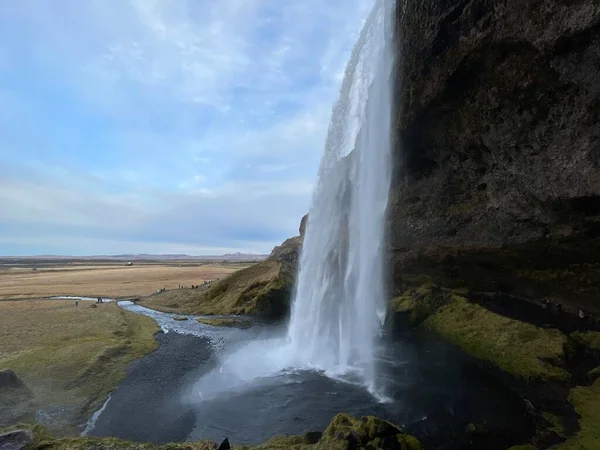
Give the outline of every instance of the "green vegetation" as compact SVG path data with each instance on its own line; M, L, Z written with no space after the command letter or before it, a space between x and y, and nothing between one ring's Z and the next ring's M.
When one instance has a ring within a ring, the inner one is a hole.
M233 318L217 318L211 319L203 318L199 318L195 320L202 324L203 324L215 327L224 327L245 328L250 324L247 322L239 319Z
M597 450L600 446L600 380L596 380L591 386L580 386L571 390L569 400L573 405L576 411L581 417L579 421L580 430L576 435L569 439L563 444L557 447L557 449L564 450Z
M329 425L323 434L322 440L326 442L328 441L356 439L360 443L361 447L381 448L384 441L389 440L395 443L394 447L391 447L391 442L386 443L386 447L395 448L400 448L408 450L419 450L422 448L418 440L409 435L402 434L401 430L391 423L371 416L358 419L346 414L338 414Z
M345 414L340 414L334 418L322 436L317 433L308 433L303 436L281 436L275 437L263 444L255 447L244 447L234 446L233 449L262 450L346 450L350 448L376 450L384 448L391 448L405 450L421 450L421 444L413 437L402 433L400 429L388 422L372 417L354 418ZM42 426L34 426L12 427L12 429L27 429L31 431L34 439L28 450L172 450L214 450L216 442L204 441L192 443L169 444L162 446L129 442L113 438L91 438L85 437L63 438L56 438L50 435Z
M600 332L589 331L587 332L575 332L571 334L571 337L577 342L583 345L592 350L596 351L600 351Z
M196 290L180 290L168 291L144 300L144 304L151 308L166 312L186 314L211 315L227 315L256 314L268 316L282 315L287 308L286 302L292 282L292 277L284 271L280 262L268 260L238 271L204 289Z
M569 373L559 366L565 361L563 348L568 339L559 331L552 329L543 329L493 313L456 295L452 295L452 302L436 310L424 323L424 327L434 331L475 357L488 361L509 373L526 380L563 381L569 378Z
M550 425L549 429L555 433L559 436L564 438L566 435L566 431L565 426L561 418L553 414L547 412L543 412L542 416Z
M29 450L133 450L214 450L215 443L211 441L202 441L194 443L168 444L163 446L157 446L150 444L136 443L130 442L115 438L66 437L62 438L57 438L52 435L42 426L19 425L12 427L8 430L26 429L32 432L33 440L27 448Z
M125 375L124 370L128 363L153 351L158 347L153 335L160 329L151 318L127 312L113 304L105 304L93 309L82 303L75 309L71 301L20 301L16 302L0 302L0 330L4 333L0 341L0 366L12 369L29 388L33 396L30 401L24 404L23 419L27 419L26 413L39 409L47 411L60 407L66 412L56 423L54 430L60 432L73 432L76 425L83 423L105 400L109 392L115 389ZM6 424L15 418L0 417L0 423Z
M405 291L403 295L393 300L393 307L396 312L410 313L410 323L414 325L419 325L439 308L448 303L454 298L452 294L441 290L437 286L427 283L416 288Z

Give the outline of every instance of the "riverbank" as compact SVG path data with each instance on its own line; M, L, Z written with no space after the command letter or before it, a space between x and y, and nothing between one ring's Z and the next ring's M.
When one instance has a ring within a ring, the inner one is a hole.
M443 288L430 282L408 288L400 297L394 299L395 321L405 327L423 329L434 333L476 359L481 367L525 400L530 414L536 425L535 435L527 442L535 448L594 449L600 445L600 428L595 426L600 401L596 394L599 388L600 344L600 333L593 317L580 317L545 302L536 303L508 295L470 292L465 290Z
M109 394L125 378L125 367L132 361L150 353L158 347L154 335L160 329L152 319L125 311L114 304L101 304L82 302L76 308L73 301L59 300L31 300L27 301L0 301L0 367L12 370L26 387L20 392L9 386L0 386L0 427L22 421L42 423L57 434L78 434L88 419L104 402Z
M116 437L159 445L169 441L213 439L218 442L227 436L233 444L258 445L276 435L323 431L334 416L343 411L355 416L374 415L400 424L428 448L457 450L486 448L503 450L529 436L532 431L523 401L497 383L484 377L473 363L439 341L419 332L407 332L399 339L382 342L383 346L378 350L379 384L387 400L383 403L355 382L300 368L283 370L270 368L268 362L287 353L282 326L261 323L245 329L207 325L190 316L185 320L176 320L184 317L152 311L138 305L124 304L127 309L153 317L165 333L157 336L160 346L158 350L131 365L127 377L113 394L88 435ZM484 437L470 431L474 427L485 427L491 431Z

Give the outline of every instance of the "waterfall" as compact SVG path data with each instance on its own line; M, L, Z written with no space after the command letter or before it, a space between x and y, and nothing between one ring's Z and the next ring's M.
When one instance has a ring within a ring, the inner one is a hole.
M384 225L391 175L391 85L394 54L393 39L394 0L378 0L365 24L347 67L338 102L334 107L304 240L288 335L296 365L335 373L356 374L368 387L374 388L374 348L386 314L386 300L383 271Z

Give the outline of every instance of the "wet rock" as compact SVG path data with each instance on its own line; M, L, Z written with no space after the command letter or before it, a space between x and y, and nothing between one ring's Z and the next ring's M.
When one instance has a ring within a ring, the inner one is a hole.
M303 437L303 441L305 444L312 445L318 443L321 438L323 434L322 432L316 431L312 431L314 432L309 432L305 433Z
M15 372L9 369L0 370L0 389L6 388L11 389L20 389L25 388L25 385L15 373Z
M6 433L0 435L0 450L20 450L24 449L32 442L33 438L32 434L26 430L17 430Z
M228 438L225 438L219 446L217 450L230 450L231 448Z

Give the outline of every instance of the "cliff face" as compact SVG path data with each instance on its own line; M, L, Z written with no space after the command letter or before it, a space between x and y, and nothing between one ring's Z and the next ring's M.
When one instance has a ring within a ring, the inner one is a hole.
M594 0L420 0L399 0L397 12L398 65L397 70L395 176L389 211L389 235L396 290L404 287L405 272L426 273L449 283L479 289L501 289L520 295L547 295L598 311L596 291L568 293L572 290L537 282L555 270L567 271L562 286L581 285L581 273L569 278L574 263L583 264L586 281L597 281L600 223L600 4ZM522 277L525 270L537 272Z

